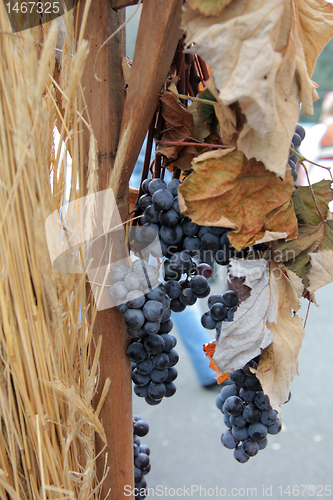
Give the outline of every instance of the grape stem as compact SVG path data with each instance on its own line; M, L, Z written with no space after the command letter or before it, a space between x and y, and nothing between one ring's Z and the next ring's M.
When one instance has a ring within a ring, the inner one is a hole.
M189 100L192 101L215 106L213 105L217 104L217 101L213 101L200 98L196 97L189 96L182 94L176 94L179 99Z

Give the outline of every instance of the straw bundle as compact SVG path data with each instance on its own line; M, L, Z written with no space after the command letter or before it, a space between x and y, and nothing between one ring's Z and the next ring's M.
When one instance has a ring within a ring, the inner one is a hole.
M92 323L95 313L91 304L88 318L84 275L62 274L52 268L45 237L45 220L55 210L59 211L65 201L66 179L66 159L54 145L53 132L56 120L61 123L61 138L70 152L73 160L70 197L72 201L84 194L84 169L80 154L83 127L89 126L88 116L83 119L81 111L84 107L81 97L80 81L88 48L81 35L73 56L68 45L72 41L66 39L63 64L67 71L57 91L62 93L62 103L56 104L55 93L56 85L52 77L55 61L55 49L57 37L57 21L43 28L45 33L43 45L38 42L41 28L34 28L13 36L5 11L4 3L0 2L0 200L0 422L0 499L90 499L98 496L99 487L95 475L94 432L98 432L105 441L104 430L91 404L98 374L98 355L100 344L93 346L92 335ZM70 12L65 18L68 33L74 33ZM89 178L91 189L96 188L96 180ZM96 168L90 164L90 175L96 175ZM60 104L64 105L64 117L59 114ZM91 153L91 162L95 161L95 150ZM92 135L91 145L94 149L96 145Z

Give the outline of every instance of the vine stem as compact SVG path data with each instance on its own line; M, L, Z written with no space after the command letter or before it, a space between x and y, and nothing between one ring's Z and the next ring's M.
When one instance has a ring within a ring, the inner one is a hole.
M179 99L181 99L193 101L205 104L213 105L217 104L217 101L213 101L190 96L177 93L179 94L176 94Z
M306 315L303 326L303 329L305 329L308 317L311 304L311 302L310 300L307 308L307 310Z
M197 146L209 148L225 149L229 149L237 147L234 145L228 145L214 144L198 142L167 141L156 141L156 143L163 145L188 146Z
M312 197L317 210L323 222L324 220L324 223L326 219L323 216L321 212L317 203L313 189L311 184L310 181L307 168L306 167L303 162L299 163L301 164L305 171L309 186Z

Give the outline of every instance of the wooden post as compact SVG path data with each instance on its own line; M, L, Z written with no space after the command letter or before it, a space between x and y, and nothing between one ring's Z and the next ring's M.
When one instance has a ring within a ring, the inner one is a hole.
M110 490L109 500L118 500L124 497L124 486L129 485L134 488L132 414L131 365L126 355L126 348L130 340L123 320L116 308L98 311L94 326L94 334L96 341L101 334L103 338L100 359L99 383L94 403L95 408L98 403L105 380L110 377L111 384L108 396L102 408L100 417L104 427L108 443L107 449L97 458L97 479L102 479L105 467L109 467L109 471L103 484L101 498L105 498ZM125 97L121 64L122 58L125 54L125 29L123 29L102 48L95 63L98 50L106 39L125 21L125 10L116 11L111 7L111 2L107 0L94 0L91 6L84 36L90 42L90 50L82 80L82 84L92 126L98 145L98 165L99 191L108 188L119 139L120 127ZM128 213L128 187L119 207L121 218L125 221ZM87 134L84 144L85 165L88 165L89 134ZM84 0L81 0L78 7L78 20L79 26L84 7ZM97 436L96 441L96 456L100 453L104 445ZM94 76L94 68L98 76L99 82Z

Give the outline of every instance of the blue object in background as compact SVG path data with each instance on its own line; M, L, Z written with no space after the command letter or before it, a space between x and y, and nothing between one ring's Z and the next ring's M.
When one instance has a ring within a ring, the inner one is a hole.
M209 367L210 362L208 358L204 356L203 348L203 344L208 343L211 339L201 324L201 312L198 302L192 306L188 306L182 313L172 313L172 319L191 359L192 364L198 379L202 386L209 386L216 383L214 376L215 372ZM140 184L143 165L145 156L146 139L141 150L135 167L129 182L130 186L134 188L138 188ZM168 182L171 178L171 173L166 170L165 175L165 181ZM154 146L152 153L154 155Z

